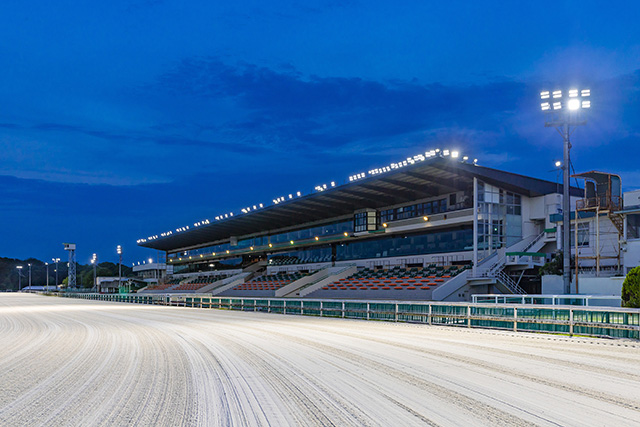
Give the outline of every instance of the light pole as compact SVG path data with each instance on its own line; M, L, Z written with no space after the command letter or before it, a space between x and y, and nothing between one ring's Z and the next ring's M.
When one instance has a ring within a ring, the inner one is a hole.
M18 269L18 275L19 279L18 290L19 292L21 289L21 279L22 273L21 273L23 266L20 265L15 267Z
M96 270L97 264L97 255L94 253L91 260L91 264L93 265L93 284L94 288L96 291L97 292Z
M570 265L570 193L569 189L570 181L570 151L571 147L570 136L575 127L586 124L586 121L581 120L580 111L590 108L590 89L570 89L563 99L563 90L541 91L541 109L546 115L545 127L555 127L562 137L564 144L562 169L563 173L563 224L562 228L563 274L564 290L566 294L570 293L570 282L571 278Z
M55 286L57 289L58 285L58 263L60 260L60 258L52 258L52 260L55 264Z
M49 282L48 270L49 264L48 262L45 263L46 269L46 292L48 292Z
M118 274L118 282L119 288L121 285L121 272L122 254L122 249L121 245L118 245L117 248L117 254L119 255Z
M31 277L32 279L32 270L31 268L32 264L30 263L28 263L29 271L28 279L29 289L31 289L32 282Z
M557 161L554 163L556 170L556 190L558 194L559 192L559 178L560 172L562 169L562 163L561 161Z

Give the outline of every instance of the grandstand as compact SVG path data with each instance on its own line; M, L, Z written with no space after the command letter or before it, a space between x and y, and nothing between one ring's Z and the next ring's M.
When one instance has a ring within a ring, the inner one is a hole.
M292 194L274 199L271 205L251 205L239 212L229 213L138 240L140 246L165 251L173 285L162 290L168 292L210 292L224 296L266 296L311 298L424 299L455 301L469 300L473 293L539 293L541 284L536 271L559 246L558 225L549 217L560 210L562 187L552 182L480 166L452 150L433 150L400 162L351 176L346 184L319 185L313 195ZM225 273L226 279L216 288L204 286L203 277ZM572 201L580 199L583 190L571 187Z

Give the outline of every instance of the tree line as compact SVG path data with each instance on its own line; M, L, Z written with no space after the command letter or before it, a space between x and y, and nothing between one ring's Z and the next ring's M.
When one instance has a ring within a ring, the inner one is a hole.
M35 286L42 286L46 285L47 279L47 267L44 262L34 258L23 260L0 257L0 291L13 291L18 290L19 279L17 275L22 274L21 283L22 287L28 286L29 269L28 264L31 264L31 283ZM93 287L93 265L76 263L76 274L77 286L87 288ZM118 265L111 262L102 262L97 265L96 270L96 276L109 276L114 277L118 276ZM58 264L58 284L66 283L65 279L68 277L68 270L67 261L61 260ZM49 263L48 270L49 282L49 286L54 286L56 280L55 263ZM122 264L122 277L130 277L133 275L132 268ZM15 267L23 266L21 272Z

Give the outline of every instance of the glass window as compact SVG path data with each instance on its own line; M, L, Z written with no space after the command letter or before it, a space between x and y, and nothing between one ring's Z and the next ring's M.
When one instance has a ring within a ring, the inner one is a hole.
M589 223L587 222L585 223L578 223L578 247L589 247ZM575 225L571 223L571 238L570 236L571 243L571 247L575 247L575 238L576 240L575 231Z
M627 217L627 239L640 239L640 214L628 214Z

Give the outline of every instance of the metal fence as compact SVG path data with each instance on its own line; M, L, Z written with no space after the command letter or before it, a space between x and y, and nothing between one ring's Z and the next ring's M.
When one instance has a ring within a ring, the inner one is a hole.
M193 294L186 295L92 294L59 294L60 296L93 300L199 308L262 312L285 314L399 322L404 322L477 328L503 329L516 331L537 332L615 338L640 339L640 313L639 309L509 304L449 303L436 302L396 301L332 300L266 298L230 298Z

